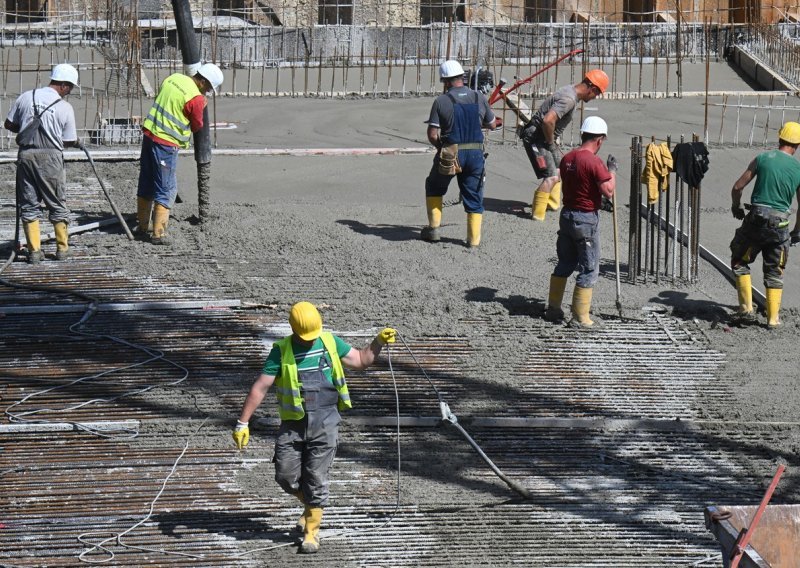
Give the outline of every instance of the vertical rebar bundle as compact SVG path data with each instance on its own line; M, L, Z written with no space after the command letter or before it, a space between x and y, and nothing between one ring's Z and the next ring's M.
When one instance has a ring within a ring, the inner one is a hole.
M631 143L631 170L628 267L628 281L633 284L641 282L647 283L651 279L660 284L662 277L671 281L697 282L699 277L700 241L701 186L688 186L674 171L666 178L666 190L660 192L656 201L651 203L647 192L642 190L642 174L647 148L642 146L642 136L634 136ZM700 143L700 137L694 133L692 143ZM650 144L657 145L657 139L653 135ZM669 148L672 140L668 136L666 143Z

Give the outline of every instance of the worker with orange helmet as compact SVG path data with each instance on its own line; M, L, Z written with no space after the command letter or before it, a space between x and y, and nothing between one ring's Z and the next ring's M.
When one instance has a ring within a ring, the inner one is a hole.
M788 247L800 243L800 211L796 216L794 228L789 230L791 207L796 195L800 201L800 165L795 156L800 140L800 122L786 122L778 133L778 148L757 155L733 185L731 193L733 217L743 221L730 244L732 254L731 267L736 277L739 306L733 318L736 323L743 324L757 323L758 319L753 308L750 265L761 251L763 258L763 275L766 292L767 328L774 329L781 325L779 315L783 286L783 273L788 256ZM741 205L743 190L755 178L755 182L748 213Z
M329 498L329 473L338 442L339 411L352 407L343 368L362 370L374 364L384 345L396 342L396 330L386 327L365 347L356 350L338 336L322 330L322 320L319 312L313 304L304 301L292 305L289 317L292 334L274 343L259 377L251 387L232 436L239 450L246 447L249 440L249 421L270 388L274 383L281 423L276 437L274 460L276 481L285 492L298 498L305 507L295 529L304 534L300 552L316 553L320 547L319 532L323 510Z
M605 72L600 69L589 70L579 84L563 86L543 101L526 126L519 131L528 157L536 175L542 182L535 191L532 202L532 219L544 222L547 209L557 210L560 205L560 179L558 170L563 153L559 146L560 136L572 120L572 115L578 101L587 102L606 92L609 85L609 79Z

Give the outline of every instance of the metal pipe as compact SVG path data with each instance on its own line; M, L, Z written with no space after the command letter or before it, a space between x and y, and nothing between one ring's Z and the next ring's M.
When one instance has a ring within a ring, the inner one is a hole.
M210 178L211 144L208 105L203 110L203 125L201 129L194 133L194 152L198 175L198 193L199 215L201 224L208 216L208 209L210 202ZM200 64L200 55L195 36L190 4L188 0L172 0L172 4L183 62L185 66L185 72L190 76L194 75Z

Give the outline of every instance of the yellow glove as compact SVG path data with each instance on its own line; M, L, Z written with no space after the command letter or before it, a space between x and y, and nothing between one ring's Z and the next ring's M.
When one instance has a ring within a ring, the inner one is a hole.
M247 445L249 441L249 427L248 423L242 423L237 421L237 425L235 429L232 434L233 439L236 444L237 448L240 450L244 449Z
M377 339L381 345L385 345L389 343L395 343L397 331L392 328L385 328L377 335Z

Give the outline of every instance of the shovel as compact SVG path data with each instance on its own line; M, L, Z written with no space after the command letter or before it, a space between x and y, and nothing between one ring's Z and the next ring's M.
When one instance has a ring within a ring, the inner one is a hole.
M612 207L613 237L614 241L615 272L616 284L616 306L621 320L623 317L622 311L621 296L620 269L619 260L618 231L617 215L616 196L616 192L615 190L611 197Z

